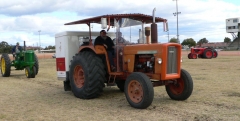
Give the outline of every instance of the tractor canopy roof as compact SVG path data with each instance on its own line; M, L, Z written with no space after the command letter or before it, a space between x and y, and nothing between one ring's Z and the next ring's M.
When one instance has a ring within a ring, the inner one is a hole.
M83 24L97 23L101 24L101 18L106 18L108 23L109 23L109 19L110 21L110 26L114 26L114 22L116 18L117 21L123 19L121 18L126 18L138 21L143 22L146 24L153 23L153 16L147 15L145 14L135 13L133 14L115 14L105 15L89 18L80 20L67 23L63 24L66 25ZM156 23L159 22L166 22L167 20L168 19L164 19L159 17L155 17L155 21Z

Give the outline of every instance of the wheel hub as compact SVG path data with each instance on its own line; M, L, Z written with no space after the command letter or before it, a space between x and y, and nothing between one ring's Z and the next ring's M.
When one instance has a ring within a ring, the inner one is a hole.
M28 73L27 69L25 69L25 73L28 78Z
M134 80L133 80L129 83L128 88L128 93L130 98L134 103L138 103L142 101L143 97L143 91L142 86L138 81Z
M207 51L206 54L206 56L210 58L212 56L212 52L211 51Z
M74 82L78 88L79 88L83 87L85 78L84 77L84 72L82 68L82 66L78 65L74 68Z
M171 92L172 92L176 95L178 95L182 93L184 89L184 83L182 79L179 79L173 83L169 85L171 90Z
M2 58L1 63L1 70L4 75L5 72L5 62L4 58Z

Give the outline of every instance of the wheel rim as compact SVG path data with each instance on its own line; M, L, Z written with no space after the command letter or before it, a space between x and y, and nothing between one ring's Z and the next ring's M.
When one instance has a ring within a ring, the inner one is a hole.
M212 53L209 49L206 53L206 57L208 58L212 57Z
M216 57L217 56L217 52L214 52L213 56Z
M2 58L1 63L1 70L4 75L5 72L5 60L6 59Z
M184 89L184 81L181 79L177 79L177 83L170 84L169 86L171 91L174 95L178 95L182 94L182 93Z
M135 80L131 80L128 86L128 93L129 97L131 100L132 101L135 103L138 103L142 101L143 97L143 91L142 86L139 82Z
M192 56L193 59L196 59L197 57L196 53L195 55L194 53Z
M26 67L25 72L26 77L28 77L29 73L27 68Z
M74 69L74 81L77 87L80 88L84 85L84 80L85 80L84 76L84 72L81 66L79 65L77 65Z

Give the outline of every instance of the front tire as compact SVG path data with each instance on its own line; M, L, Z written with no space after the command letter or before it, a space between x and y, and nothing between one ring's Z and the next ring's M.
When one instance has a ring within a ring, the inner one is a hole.
M98 97L103 90L104 85L105 77L104 65L103 65L102 61L95 53L87 51L83 51L85 52L81 52L74 57L73 58L73 59L70 66L70 70L69 74L70 80L71 89L74 95L79 98L85 99L89 99Z
M3 53L1 57L1 71L2 77L9 77L10 76L11 68L11 61L8 54L4 53Z
M36 67L34 65L32 68L31 78L35 78L36 74Z
M188 59L192 59L191 53L188 54Z
M193 82L191 76L186 70L182 69L181 70L181 76L180 78L175 81L177 81L176 83L172 83L165 86L167 93L171 99L176 100L185 100L192 94L193 88Z
M32 77L31 72L29 67L26 67L25 70L25 74L27 78L31 78Z
M144 109L151 105L152 101L153 101L154 93L152 82L150 81L149 77L144 74L145 73L137 72L133 72L128 76L126 81L125 84L125 88L124 90L126 98L129 103L132 107L140 109Z
M39 64L37 55L34 53L34 57L35 61L34 65L36 69L36 74L34 75L37 75L39 70Z
M192 55L192 59L197 59L197 54L192 54L191 57Z

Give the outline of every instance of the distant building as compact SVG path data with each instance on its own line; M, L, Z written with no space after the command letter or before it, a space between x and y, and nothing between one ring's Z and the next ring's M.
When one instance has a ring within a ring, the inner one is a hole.
M226 31L227 33L231 33L234 39L233 38L233 42L230 43L228 47L228 49L235 50L237 49L238 51L240 48L240 17L236 18L230 18L226 19ZM235 33L239 33L237 35L233 34Z
M36 46L28 46L27 45L26 50L38 50L40 48Z
M200 45L202 46L198 45L196 46L198 47L211 47L215 49L227 49L229 45L229 43L219 42L210 42L208 43L204 43Z
M40 53L55 53L55 49L51 49L49 50L40 50Z
M229 33L233 33L240 32L240 17L238 18L232 18L226 19L226 32Z
M240 38L236 38L229 44L228 48L232 50L238 50L240 46Z
M28 46L27 45L26 50L33 50L38 53L39 53L39 47L35 46ZM43 48L40 48L40 53L55 53L55 49L43 50Z

